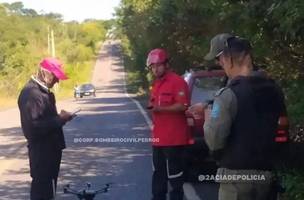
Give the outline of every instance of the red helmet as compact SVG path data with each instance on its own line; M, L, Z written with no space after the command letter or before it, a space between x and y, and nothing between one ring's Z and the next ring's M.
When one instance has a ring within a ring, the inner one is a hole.
M154 49L149 52L148 57L146 61L146 65L149 66L153 64L157 64L164 63L167 61L168 61L168 56L167 52L163 49L157 48L158 49Z

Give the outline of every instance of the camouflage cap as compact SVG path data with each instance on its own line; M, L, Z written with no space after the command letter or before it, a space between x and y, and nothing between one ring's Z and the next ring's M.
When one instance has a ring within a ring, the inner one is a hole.
M224 49L226 41L230 38L234 37L234 36L228 33L222 33L215 36L211 39L210 46L210 50L208 54L203 58L206 60L212 60L216 58Z

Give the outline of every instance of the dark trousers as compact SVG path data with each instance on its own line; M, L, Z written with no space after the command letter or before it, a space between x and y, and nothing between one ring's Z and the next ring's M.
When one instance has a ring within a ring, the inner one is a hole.
M54 188L56 191L57 181L57 177L50 180L40 180L37 178L33 178L31 184L31 189L30 196L31 200L50 200L54 198L53 192L54 194Z
M50 200L54 198L54 193L56 189L57 184L57 180L59 172L61 159L62 155L62 150L57 150L53 148L49 148L46 146L39 145L29 149L30 170L32 179L31 185L30 198L32 200Z
M153 167L152 188L152 196L153 194L152 200L166 200L168 180L172 188L170 192L170 200L182 200L183 198L184 168L184 164L183 160L184 156L184 146L163 147L159 147L153 146Z

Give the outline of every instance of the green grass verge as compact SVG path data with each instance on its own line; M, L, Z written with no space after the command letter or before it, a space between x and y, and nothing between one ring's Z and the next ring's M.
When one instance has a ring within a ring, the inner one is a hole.
M69 77L69 79L61 82L55 90L55 94L57 99L60 100L73 97L74 91L74 87L75 85L79 85L83 83L87 83L91 82L92 72L93 74L94 65L95 61L91 61L89 62L79 63L72 65L68 65L66 68L67 73Z

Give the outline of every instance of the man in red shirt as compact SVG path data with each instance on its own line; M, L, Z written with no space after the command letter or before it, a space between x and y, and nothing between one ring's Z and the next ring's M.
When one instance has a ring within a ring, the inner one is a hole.
M152 86L148 108L151 110L153 118L153 130L152 134L154 141L152 145L153 151L153 166L154 170L152 180L152 200L166 200L167 188L167 181L169 181L172 187L172 191L170 191L170 200L182 200L183 198L184 169L183 160L184 146L189 144L190 134L185 113L190 103L189 100L189 91L188 86L182 77L171 71L168 61L168 57L166 51L162 49L154 49L148 54L147 65L155 77L156 78Z

